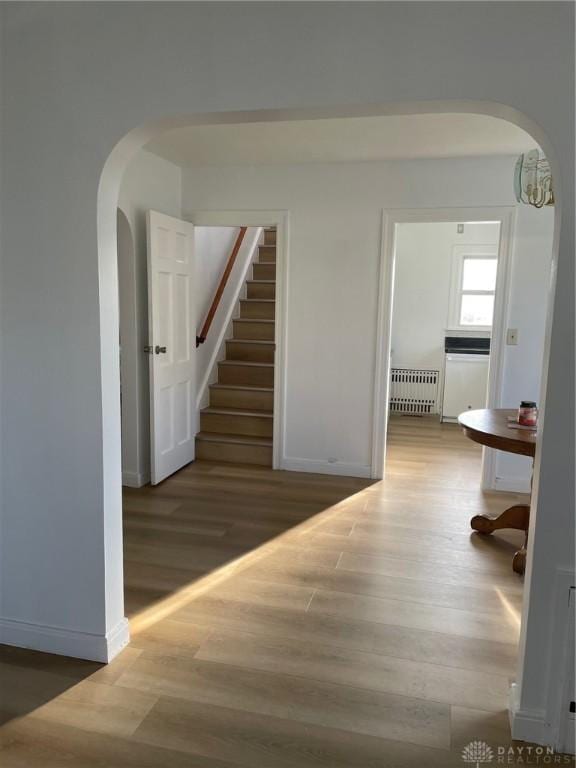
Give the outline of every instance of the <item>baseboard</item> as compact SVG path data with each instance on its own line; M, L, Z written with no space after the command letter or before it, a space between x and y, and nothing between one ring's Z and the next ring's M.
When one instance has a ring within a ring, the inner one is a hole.
M282 457L279 469L290 471L355 477L366 478L371 478L371 466L342 462L331 462L320 460L305 459Z
M31 624L19 621L6 619L0 619L0 643L43 652L106 663L110 662L129 642L129 626L127 618L123 618L110 632L105 635L81 632L43 625Z
M126 487L139 488L147 484L150 480L149 476L144 475L143 473L137 472L122 471L122 485Z
M499 491L526 494L530 494L531 490L530 485L530 481L528 478L520 477L515 477L496 477L494 480L493 489Z
M512 683L510 687L509 696L509 716L512 738L515 740L529 742L541 745L547 745L547 730L544 711L537 710L531 711L520 709L518 700L519 694L519 689L517 683Z

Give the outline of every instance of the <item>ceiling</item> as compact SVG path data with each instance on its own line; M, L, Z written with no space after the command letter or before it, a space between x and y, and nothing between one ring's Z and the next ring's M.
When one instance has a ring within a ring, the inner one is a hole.
M464 114L418 114L412 115L328 119L191 126L165 132L147 145L146 149L181 166L204 166L255 165L383 160L520 154L536 146L535 141L523 130L506 121L482 115Z

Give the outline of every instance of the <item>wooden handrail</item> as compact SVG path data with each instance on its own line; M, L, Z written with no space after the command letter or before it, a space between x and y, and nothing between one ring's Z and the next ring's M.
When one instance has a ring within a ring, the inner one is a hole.
M196 347L205 342L209 330L215 314L217 310L231 272L248 227L241 227L229 257L217 288L212 302L201 330L196 337Z

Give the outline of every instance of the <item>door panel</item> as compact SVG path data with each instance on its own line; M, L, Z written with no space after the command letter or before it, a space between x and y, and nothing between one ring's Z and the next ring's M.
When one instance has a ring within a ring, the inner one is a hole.
M186 464L194 460L196 423L195 402L195 335L192 331L195 315L193 303L194 231L192 224L149 210L147 219L148 237L148 275L150 374L151 459L151 483L157 484Z

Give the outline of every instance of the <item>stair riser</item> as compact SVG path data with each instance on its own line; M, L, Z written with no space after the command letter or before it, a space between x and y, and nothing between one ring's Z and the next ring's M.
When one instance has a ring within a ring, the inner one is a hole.
M247 323L233 322L233 333L234 339L243 340L253 340L274 341L275 329L273 323Z
M224 384L270 387L274 385L274 369L269 367L224 365L219 365L219 373L218 382Z
M247 298L252 299L275 299L275 284L273 283L268 284L264 283L261 284L257 283L249 283L247 285Z
M253 263L253 279L258 280L276 280L276 265L272 263Z
M241 300L240 305L240 314L241 318L250 319L274 319L275 315L275 304L266 302Z
M260 410L269 411L273 410L274 398L273 392L260 392L248 390L237 389L231 390L214 387L210 389L210 405L213 407L225 407L249 410Z
M277 241L277 235L276 230L264 230L264 244L269 245L276 245Z
M272 466L272 448L267 446L255 446L238 444L222 443L196 440L196 458L202 460L207 460L230 463L241 463L265 466Z
M254 362L274 363L275 345L272 343L264 345L260 344L252 344L235 341L226 341L226 359L231 360L238 360Z
M273 422L271 418L260 416L245 416L226 414L219 414L202 412L200 420L201 424L201 431L205 432L222 434L237 435L243 435L259 437L272 437L273 431Z
M258 259L260 263L276 263L276 245L260 245L259 250Z

